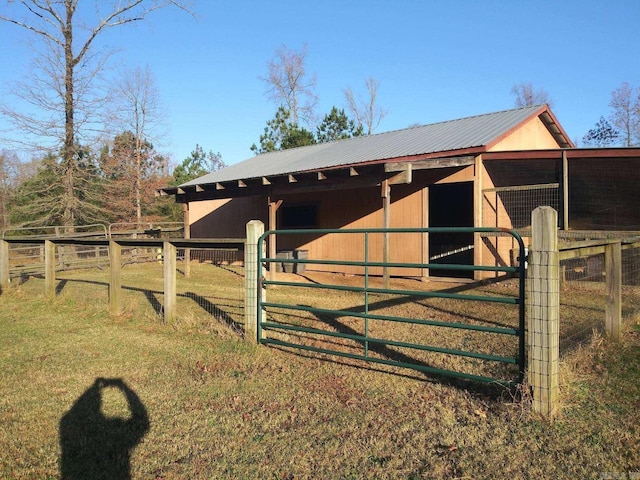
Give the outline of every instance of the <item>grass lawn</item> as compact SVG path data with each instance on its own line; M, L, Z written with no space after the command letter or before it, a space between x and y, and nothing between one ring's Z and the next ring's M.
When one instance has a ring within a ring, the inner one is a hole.
M587 287L563 296L563 330L566 340L561 363L562 411L553 423L532 415L526 401L501 388L442 381L413 371L372 366L353 361L251 345L239 336L238 325L242 320L241 281L233 270L195 264L191 279L179 279L179 319L167 325L157 314L162 297L157 265L124 267L125 313L113 318L107 312L106 271L87 271L59 274L58 295L50 300L42 295L44 281L35 277L0 294L0 479L59 479L63 471L71 478L198 479L417 478L514 479L640 478L640 337L639 296L632 292L622 341L616 345L598 335L580 344L574 337L592 328L586 318L603 318L604 306Z

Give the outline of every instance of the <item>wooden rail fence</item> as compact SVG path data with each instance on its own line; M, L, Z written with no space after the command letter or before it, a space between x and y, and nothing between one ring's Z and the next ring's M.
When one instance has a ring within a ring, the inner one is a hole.
M234 248L245 251L245 239L128 239L122 238L114 239L58 238L11 237L0 240L0 292L10 286L10 244L31 245L43 246L44 254L45 295L55 296L56 254L56 247L64 245L103 247L108 248L110 277L109 286L109 311L113 314L119 314L122 310L121 289L122 247L131 247L145 249L157 249L163 260L164 298L163 315L165 320L172 320L176 314L176 275L177 253L178 249L225 249ZM190 255L185 255L185 265L184 272L185 276L189 276Z
M556 413L558 406L559 320L559 296L561 276L560 260L605 254L606 298L606 334L615 340L619 339L622 319L622 250L640 248L640 238L590 240L558 245L557 212L550 207L539 207L532 213L532 243L529 250L529 269L527 281L528 323L527 341L528 377L532 389L534 411L550 417ZM108 248L110 276L109 287L109 311L118 315L122 310L121 289L122 247L161 249L164 266L164 318L169 321L176 316L176 265L178 249L226 249L235 248L244 251L245 273L245 337L257 342L257 328L258 298L264 299L264 289L258 276L258 240L264 231L262 222L255 220L247 224L247 239L134 239L126 238L110 239L13 237L0 239L0 292L10 285L10 244L40 245L44 253L45 290L47 295L55 296L56 245L79 245ZM184 274L188 277L190 256L185 254Z

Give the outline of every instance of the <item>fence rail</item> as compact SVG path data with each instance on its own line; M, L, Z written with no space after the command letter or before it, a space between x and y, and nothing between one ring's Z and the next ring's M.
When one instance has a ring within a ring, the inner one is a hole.
M104 264L108 266L110 274L109 287L109 308L111 313L118 314L122 311L121 292L121 268L125 262L123 258L123 247L142 249L154 249L157 260L162 260L164 267L163 277L164 285L164 305L163 312L165 320L170 320L175 316L176 294L176 263L178 249L221 249L245 252L245 240L236 238L210 239L134 239L128 238L110 239L62 238L8 237L0 240L0 291L10 285L12 275L23 273L39 273L45 276L45 295L55 296L55 279L56 271L66 268L77 268L82 265L97 266L94 258L87 262L78 263L83 260L66 262L61 267L57 247L75 246L91 248L94 253L99 251L99 257ZM11 254L10 245L16 245L37 247L42 256L42 263L37 264L37 268L11 267ZM183 258L185 264L184 275L189 276L189 255Z
M371 238L377 235L444 233L505 233L502 229L489 228L440 227L434 228L346 229L315 229L314 234L331 235L362 235L364 257L360 260L332 259L286 258L286 263L305 266L331 265L357 267L364 272L364 286L352 286L286 281L263 278L263 264L272 265L284 261L279 257L259 256L257 263L257 274L262 288L281 287L308 291L307 297L318 291L341 291L363 296L361 310L295 304L290 301L267 301L264 295L259 295L257 307L257 338L260 343L324 353L393 366L398 366L435 374L491 383L509 384L513 380L496 377L504 372L483 374L456 370L445 360L442 367L431 365L411 354L403 355L399 351L432 353L514 365L518 365L519 381L523 378L525 368L524 311L524 287L525 276L524 261L519 261L516 267L463 264L449 264L375 260ZM463 272L481 271L517 275L519 279L519 290L516 296L493 295L486 292L473 294L415 289L374 287L371 273L374 268L384 271L388 269L433 269ZM393 314L371 300L373 297L396 296L414 304L423 299L444 299L512 305L516 307L518 313L514 315L514 326L491 326L481 319L471 322L418 318L407 313L403 315ZM429 332L422 330L432 328L449 329L475 336L479 333L515 336L513 355L478 351L466 343L474 340L464 337L458 346L438 345L434 338L428 340ZM257 244L257 251L265 251L264 243L273 236L290 236L308 233L308 230L275 230L261 234ZM346 332L331 330L322 318L357 320ZM312 325L292 325L276 312L285 311L286 317L298 314L309 315ZM405 335L404 327L419 329L425 337L401 340L391 337L396 334ZM347 341L345 349L327 347L327 337ZM519 260L524 254L524 245L518 233L509 232L519 246ZM311 344L286 334L310 334L313 339ZM403 332L396 332L384 326L392 324ZM360 345L360 352L352 350Z

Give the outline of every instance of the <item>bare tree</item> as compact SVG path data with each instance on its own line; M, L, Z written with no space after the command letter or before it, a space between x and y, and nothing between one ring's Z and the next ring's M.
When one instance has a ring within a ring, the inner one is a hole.
M611 122L620 132L621 139L625 146L632 146L640 143L640 88L633 88L628 82L623 82L622 85L611 93L611 99L609 105L612 109L610 118Z
M315 121L314 111L319 99L314 91L316 84L316 74L309 75L306 70L307 45L303 46L302 50L298 51L288 49L284 44L275 51L274 58L268 63L268 75L262 79L267 85L266 95L279 106L284 106L291 114L293 124L298 126L300 121L310 124Z
M11 2L3 9L11 13L0 12L0 20L23 28L40 40L40 49L37 56L37 73L29 89L13 93L30 105L32 111L21 112L3 106L2 112L15 122L16 127L34 137L53 137L55 143L48 148L61 151L63 194L61 200L64 204L63 223L69 227L76 223L77 211L82 202L76 181L81 134L90 128L91 116L100 104L101 96L91 96L91 89L103 67L107 57L96 53L94 46L96 38L108 29L144 20L150 13L172 5L186 11L185 0L126 0L96 1L93 6L78 14L79 0L23 0L19 2ZM92 25L87 18L94 18Z
M534 105L546 104L553 107L553 103L547 91L541 88L537 89L533 86L531 82L521 82L513 86L510 93L515 96L515 107L522 107Z
M150 68L148 67L131 69L124 72L120 81L114 84L111 97L113 101L112 105L115 109L113 125L118 125L121 131L130 131L133 135L133 155L130 159L133 163L128 170L132 173L133 195L137 222L142 221L142 200L144 188L143 183L148 177L144 174L148 168L147 152L150 144L156 144L153 149L157 149L157 144L162 136L164 128L164 109ZM159 158L155 154L153 158Z
M380 82L372 76L365 81L368 95L365 99L361 95L356 96L351 88L347 87L343 92L350 112L358 124L362 125L366 130L367 135L371 135L379 125L381 121L389 112L377 104L377 98Z

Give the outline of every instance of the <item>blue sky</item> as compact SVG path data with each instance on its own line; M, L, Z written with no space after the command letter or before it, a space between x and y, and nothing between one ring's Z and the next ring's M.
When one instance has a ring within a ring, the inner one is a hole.
M277 110L264 94L266 87L259 77L266 75L267 64L280 45L299 50L305 43L308 48L307 69L317 75L318 114L327 113L333 105L344 107L343 89L348 86L364 94L365 80L372 75L380 81L379 104L390 111L377 130L379 132L513 108L512 85L524 81L546 90L552 99L554 113L572 139L579 139L604 115L608 115L610 93L624 81L640 87L640 2L633 0L444 1L420 0L315 1L195 0L196 19L172 9L157 12L144 23L114 29L101 39L102 46L120 49L113 60L131 67L148 65L154 73L162 101L166 105L168 133L163 148L177 162L187 157L197 142L207 150L219 151L229 164L251 157L250 144L257 142L267 121ZM30 54L22 29L0 22L0 86L27 73Z

